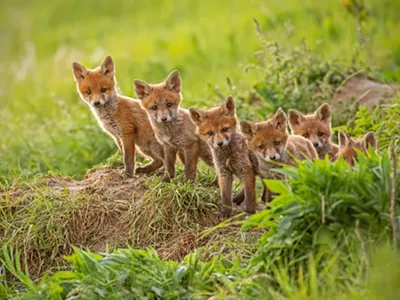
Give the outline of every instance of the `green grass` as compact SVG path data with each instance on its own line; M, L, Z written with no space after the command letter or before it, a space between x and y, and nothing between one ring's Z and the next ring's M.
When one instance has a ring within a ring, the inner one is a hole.
M191 106L208 107L227 94L244 95L251 91L254 85L263 80L264 72L253 69L245 73L246 66L258 63L256 52L262 47L256 33L252 18L258 18L267 40L276 41L285 49L297 46L304 39L310 49L320 55L323 60L337 60L350 63L358 46L355 20L338 1L311 1L287 0L280 2L254 0L248 1L185 1L178 4L168 1L101 1L37 1L33 3L21 0L12 2L3 0L0 5L1 75L0 130L1 134L0 157L0 176L9 180L19 176L21 172L29 176L48 171L59 171L64 174L82 176L86 169L102 161L117 150L112 142L99 128L85 104L80 100L76 92L71 72L71 61L78 61L89 67L97 66L107 54L112 55L116 63L118 84L124 94L133 96L133 80L138 77L151 82L161 81L171 69L180 69L183 79L184 108ZM400 4L395 1L376 1L368 0L367 6L370 15L364 26L372 56L367 58L363 50L358 58L367 63L362 66L383 69L377 77L387 80L400 80L400 39L397 33L400 26L396 13L400 8ZM242 116L256 116L248 113L252 105L244 103L238 114Z
M176 177L170 184L162 184L157 176L132 180L128 186L115 168L121 168L121 157L110 138L102 132L88 108L77 95L71 71L71 62L78 61L90 68L98 65L106 55L113 55L119 88L123 94L133 96L133 80L139 78L151 82L161 81L173 69L179 69L183 79L183 106L211 107L231 93L237 100L239 118L264 119L279 106L311 111L321 102L328 100L340 84L356 71L385 82L400 82L400 2L365 0L367 16L358 32L356 20L339 1L297 0L273 1L160 1L35 1L17 0L0 2L0 75L0 243L3 247L0 256L0 298L33 299L123 299L127 298L170 299L342 299L390 299L399 294L399 246L390 242L392 229L389 207L393 170L387 153L390 147L396 147L399 134L399 101L377 108L372 113L361 107L350 121L334 117L336 124L357 136L374 129L377 133L380 156L361 157L353 170L342 161L335 163L319 160L315 163L305 162L298 168L283 169L288 178L284 183L268 182L280 195L271 204L271 208L244 220L242 215L218 225L219 198L218 189L208 186L214 176L213 171L201 169L198 182L183 182L181 166ZM78 193L63 176L81 177L94 166ZM398 208L400 193L396 190L397 243L400 238ZM63 183L56 189L46 186L50 176ZM94 174L105 170L105 177L97 178ZM258 32L253 17L260 23ZM128 246L138 249L114 249Z
M390 242L392 226L388 213L391 196L391 167L388 155L362 157L353 170L342 160L334 164L326 160L318 160L314 163L305 161L297 168L289 167L282 170L287 176L286 184L279 181L267 181L268 187L281 194L271 203L271 209L262 211L243 221L236 221L219 225L206 231L213 243L200 244L200 249L192 249L179 259L172 260L159 258L160 249L121 249L99 254L66 245L71 256L64 257L68 265L52 274L38 279L36 274L32 274L39 260L32 260L27 254L35 253L31 245L32 239L20 239L26 243L22 246L11 240L1 250L0 261L4 276L0 280L0 295L13 296L19 299L55 299L123 299L127 298L170 299L225 299L229 297L236 299L374 299L395 297L399 291L399 270L400 256L397 245ZM168 245L168 251L179 250L188 244L178 244L187 230L198 231L201 217L215 218L212 190L204 188L204 184L182 184L179 180L171 183L161 189L153 189L141 199L136 200L129 211L129 218L121 217L122 221L132 219L131 229L135 240L137 231L142 233L141 241L148 241L157 247L172 235L179 237ZM41 219L42 228L34 229L31 235L37 238L41 235L46 239L49 248L62 249L63 242L51 240L49 228L61 222L45 222L51 214ZM243 238L247 235L247 247L238 239L229 239L239 232L238 224L243 224ZM83 224L94 223L83 231L87 237L96 235L90 228L97 227L94 220ZM9 224L8 228L22 228L30 222L25 218L20 218L20 224ZM91 213L83 212L85 216L99 211L97 202L91 202ZM70 242L75 231L65 226ZM146 205L155 193L163 193L154 199L151 206ZM15 229L11 231L21 238L25 234ZM23 208L13 216L27 215ZM56 216L69 214L64 207ZM38 203L32 202L31 208L39 208ZM255 226L268 230L262 230L248 229ZM400 193L396 193L396 202L400 201ZM253 232L258 242L250 237ZM56 204L58 199L46 202ZM149 185L160 184L154 180ZM395 223L400 224L397 216ZM124 223L118 223L118 229ZM397 241L400 236L397 229ZM43 198L39 203L46 203Z

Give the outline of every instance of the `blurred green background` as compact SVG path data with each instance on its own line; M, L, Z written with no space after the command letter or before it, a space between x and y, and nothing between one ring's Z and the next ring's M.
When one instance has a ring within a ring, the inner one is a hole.
M0 6L1 76L0 85L0 179L9 180L21 174L29 176L49 171L58 171L66 175L82 176L86 169L102 161L117 151L111 139L102 132L88 108L77 95L71 71L71 63L76 60L89 68L94 68L108 55L112 55L116 65L116 74L120 90L124 95L133 96L133 80L139 78L151 82L160 82L173 69L179 69L183 79L183 107L195 105L201 107L213 105L220 99L218 95L247 93L262 76L255 68L245 72L247 65L257 64L256 52L262 46L255 30L253 18L258 20L268 40L274 40L286 47L295 47L305 38L309 47L325 59L336 59L350 62L358 44L357 20L345 10L350 0L280 0L160 1L94 1L90 0L50 1L2 0ZM400 1L390 0L378 1L365 1L369 12L368 19L365 23L371 55L364 54L364 61L370 66L380 70L380 79L384 81L400 81Z

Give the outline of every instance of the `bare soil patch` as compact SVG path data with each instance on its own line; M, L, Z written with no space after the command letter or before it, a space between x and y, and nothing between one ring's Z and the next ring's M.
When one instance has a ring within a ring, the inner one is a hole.
M335 93L330 102L332 106L333 110L339 110L340 107L347 104L350 101L354 102L355 101L360 105L364 105L369 108L373 108L377 105L389 103L396 95L396 94L400 89L400 84L387 84L381 83L371 80L367 78L357 77L352 77L344 83L343 87L340 87L339 91Z

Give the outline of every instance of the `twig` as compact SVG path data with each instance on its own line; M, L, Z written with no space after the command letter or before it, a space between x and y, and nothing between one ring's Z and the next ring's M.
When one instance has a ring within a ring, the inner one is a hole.
M390 207L390 215L392 231L392 238L393 246L397 246L396 235L397 229L396 231L395 212L395 204L396 196L397 170L397 164L396 157L395 148L393 145L391 148L391 156L393 173L392 180L392 189Z
M369 261L367 254L366 248L364 240L363 240L359 230L359 221L357 218L355 226L355 231L356 235L360 242L363 255L365 262L365 275L366 279L368 279L369 269L370 268Z
M324 195L322 195L321 200L321 206L322 220L322 224L325 224L325 199Z

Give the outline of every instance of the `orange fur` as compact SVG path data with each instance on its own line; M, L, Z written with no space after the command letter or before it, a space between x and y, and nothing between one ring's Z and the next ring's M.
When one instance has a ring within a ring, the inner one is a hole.
M139 101L118 94L116 86L114 63L109 55L104 61L102 65L92 70L87 69L78 63L73 62L73 73L77 86L77 90L80 96L89 106L103 130L111 136L122 153L126 174L132 177L134 169L136 173L148 173L153 172L162 167L164 154L163 149L157 141L145 111L141 107ZM148 165L135 169L135 155L136 149L135 145L141 153L152 158L154 160Z
M178 71L173 71L162 84L149 84L141 80L135 80L134 84L136 93L139 99L141 99L141 104L147 113L157 138L164 148L166 173L164 177L164 181L168 181L175 176L175 171L176 153L182 153L185 164L185 179L190 180L195 180L197 171L197 166L198 158L200 158L208 165L213 167L213 162L210 148L206 142L201 139L196 133L196 126L192 121L187 110L180 107L181 97L181 80Z
M248 141L249 148L255 153L259 161L259 164L268 161L273 161L284 164L295 165L295 158L300 160L305 159L313 159L317 157L317 153L310 141L300 136L290 135L287 130L287 118L285 113L279 108L275 115L270 119L264 122L254 123L247 121L241 121L241 129L245 137Z
M295 159L301 160L306 159L314 159L318 157L317 153L310 141L300 136L290 135L287 130L287 116L280 107L275 115L270 119L264 122L254 123L247 121L241 121L240 126L243 133L248 143L250 149L255 153L258 160L259 175L263 178L268 179L280 179L282 175L272 172L272 169L280 166L274 163L283 164L295 165ZM266 196L265 202L270 202L271 193L269 193L270 197Z
M311 141L317 152L320 159L324 159L327 154L331 161L335 160L335 159L339 150L339 146L331 142L332 133L331 126L331 114L329 105L325 103L318 108L314 114L308 115L304 115L295 110L289 110L289 123L292 133L296 135L300 135Z
M339 131L339 147L340 149L337 157L342 156L349 166L354 166L354 161L358 159L358 155L355 149L359 150L365 154L367 154L368 147L371 146L375 152L377 148L377 141L374 132L369 132L362 137L364 138L358 139L350 137L343 131Z
M237 176L244 184L244 188L245 210L249 213L254 213L256 208L255 183L255 177L257 173L257 160L254 155L248 148L245 140L242 134L237 129L237 121L235 111L235 106L232 97L228 97L224 105L204 111L198 110L193 108L189 109L191 117L197 128L197 132L200 137L210 145L216 169L218 174L222 205L221 212L221 218L226 218L230 216L232 211L232 186L233 176Z

